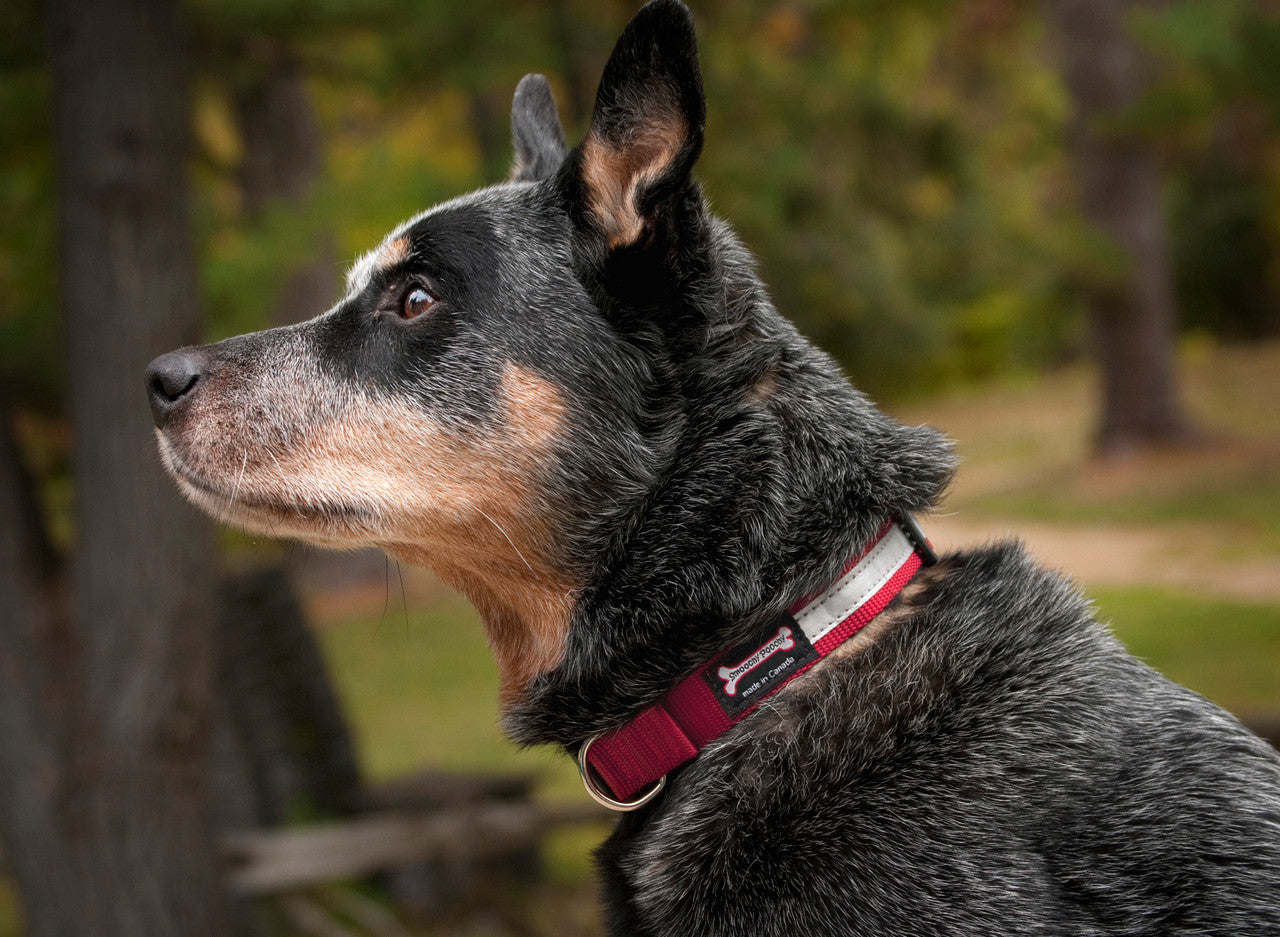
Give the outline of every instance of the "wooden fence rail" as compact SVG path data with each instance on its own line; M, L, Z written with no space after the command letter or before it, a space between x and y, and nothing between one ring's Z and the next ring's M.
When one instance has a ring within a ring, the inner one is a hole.
M240 831L223 836L223 852L229 866L228 879L233 889L247 896L265 896L301 890L335 881L356 878L422 861L491 857L533 846L551 828L600 822L610 815L595 805L555 806L527 802L470 804L424 813L381 813L303 827Z

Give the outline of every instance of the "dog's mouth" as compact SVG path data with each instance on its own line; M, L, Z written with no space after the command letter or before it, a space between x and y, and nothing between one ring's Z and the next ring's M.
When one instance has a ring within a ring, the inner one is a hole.
M292 536L323 544L350 546L353 540L371 542L377 518L368 508L333 499L311 497L304 501L296 498L267 496L243 488L243 471L229 486L192 466L163 431L156 431L162 462L188 500L223 523L272 536Z

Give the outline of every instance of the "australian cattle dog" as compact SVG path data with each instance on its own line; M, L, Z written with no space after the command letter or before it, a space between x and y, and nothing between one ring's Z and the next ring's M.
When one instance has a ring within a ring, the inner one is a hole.
M678 0L653 0L628 25L606 65L584 140L568 148L546 80L530 75L515 89L514 166L507 181L429 209L399 227L351 269L341 302L312 321L167 353L146 374L163 462L195 505L241 528L341 547L373 544L454 584L478 607L500 675L505 729L518 744L554 744L577 756L590 794L623 813L597 857L614 935L1280 935L1280 757L1228 715L1135 660L1096 622L1079 590L1008 542L936 558L912 518L936 506L955 466L949 442L932 428L903 426L878 410L775 310L747 252L708 207L691 172L703 146L705 107L691 15Z

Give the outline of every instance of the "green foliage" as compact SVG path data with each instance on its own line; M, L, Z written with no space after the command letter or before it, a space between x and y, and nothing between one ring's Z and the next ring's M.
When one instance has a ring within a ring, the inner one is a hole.
M200 256L202 298L207 317L206 333L210 340L260 329L270 324L269 316L287 283L287 273L307 262L321 248L323 229L328 220L313 199L305 204L277 204L269 207L262 216L251 223L207 200L198 205L197 226L203 246ZM334 269L335 293L339 271Z
M700 171L710 195L758 253L781 308L849 367L858 384L876 392L909 392L1048 361L1077 344L1078 322L1060 256L1074 244L1070 224L1051 195L1064 170L1057 138L1066 115L1061 89L1041 57L1038 22L1014 6L933 2L788 5L714 2L697 5L709 102L709 142ZM334 233L344 261L371 247L391 225L422 207L503 174L509 159L506 110L519 75L537 69L552 76L573 140L581 131L607 47L631 11L629 3L589 4L581 0L517 7L494 2L426 4L403 10L372 0L334 0L313 14L286 0L263 6L198 2L194 6L207 46L225 58L245 33L287 43L311 70L329 152L325 177L312 202L247 222L223 171L204 177L200 212L205 293L216 336L264 324L283 276L312 250L317 228ZM244 141L216 142L236 130L226 119L198 120L205 148L233 167ZM228 111L224 64L204 80L201 109L211 115Z
M856 383L881 396L907 394L1063 359L1084 346L1077 282L1105 274L1114 261L1073 209L1064 138L1070 115L1037 6L1006 0L861 0L852 2L696 1L709 103L708 144L699 171L710 197L756 251L781 309L845 363ZM186 0L195 44L195 196L204 301L213 337L266 325L290 271L333 244L339 269L401 219L441 199L502 176L510 158L506 117L511 91L524 71L542 71L552 78L572 139L580 135L607 49L636 4L627 0L557 0L542 4L447 0L404 5L384 0ZM1155 139L1168 158L1171 217L1180 293L1190 323L1225 334L1257 336L1280 329L1280 150L1280 15L1248 0L1182 0L1135 15L1131 26L1154 62L1152 91L1121 122ZM0 220L0 378L12 394L52 409L59 389L47 79L34 0L15 0L0 13ZM264 61L296 60L305 71L324 135L325 167L310 196L248 217L238 177L246 149L232 104L237 86Z
M757 251L782 309L849 366L856 383L879 393L926 388L1038 362L1063 344L1074 328L1059 262L1049 195L1062 167L1055 140L1065 116L1063 93L1040 57L1036 21L1011 5L989 4L994 20L985 20L968 4L918 3L791 6L757 3L719 5L709 12L703 41L711 125L702 171L712 196Z
M38 7L28 0L15 0L0 7L0 139L5 143L0 149L0 387L9 399L38 408L48 408L59 393L60 360L56 354L59 318L52 287L54 280L54 202L49 136L51 132L49 86L41 55Z
M1179 294L1185 322L1227 336L1252 338L1280 333L1280 265L1275 261L1280 233L1280 162L1276 158L1280 127L1280 11L1243 0L1185 0L1134 18L1134 33L1142 40L1158 74L1151 90L1129 116L1131 124L1158 141L1171 168L1170 218Z

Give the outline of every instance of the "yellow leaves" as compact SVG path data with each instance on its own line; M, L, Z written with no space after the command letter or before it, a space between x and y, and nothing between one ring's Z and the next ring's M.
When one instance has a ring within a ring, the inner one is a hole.
M906 186L905 197L908 205L917 216L929 220L937 219L952 209L955 201L953 190L946 180L936 175L922 175L917 177Z
M377 244L392 226L436 202L484 182L478 176L480 153L468 121L466 94L455 88L446 86L428 97L389 104L348 90L342 98L325 103L333 109L327 116L337 128L329 141L329 174L335 202L346 206L339 220L340 251L344 257L353 257Z
M199 90L194 105L194 131L197 143L201 151L219 165L224 167L238 165L243 158L244 148L226 94L215 93L212 89L206 87Z

